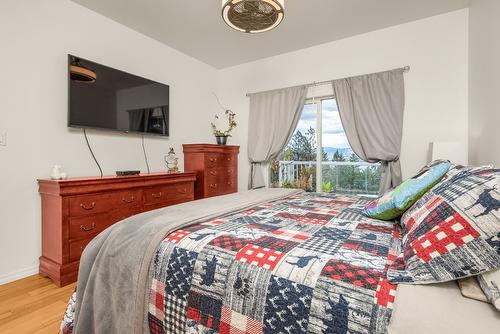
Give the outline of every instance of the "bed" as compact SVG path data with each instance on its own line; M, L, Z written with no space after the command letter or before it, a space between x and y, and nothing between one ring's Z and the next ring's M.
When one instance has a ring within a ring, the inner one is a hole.
M82 257L77 289L70 302L62 326L62 333L338 333L442 333L448 329L454 333L467 332L471 327L482 333L500 327L500 316L487 305L462 298L454 282L433 286L398 286L387 281L386 274L401 250L400 226L391 222L367 218L359 213L370 200L359 196L307 193L295 190L277 189L261 189L187 203L135 216L113 226L99 235L87 248ZM476 314L480 317L461 325L454 319L461 314ZM456 312L441 313L436 320L436 310L451 308Z
M438 334L451 333L455 334L478 333L498 333L500 326L500 313L491 304L463 297L455 281L440 284L424 285L398 285L397 295L388 329L388 334Z

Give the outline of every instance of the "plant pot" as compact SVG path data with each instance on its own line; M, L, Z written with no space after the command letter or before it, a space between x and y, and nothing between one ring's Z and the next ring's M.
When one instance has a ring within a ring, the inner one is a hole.
M216 136L216 140L218 145L226 145L228 136Z

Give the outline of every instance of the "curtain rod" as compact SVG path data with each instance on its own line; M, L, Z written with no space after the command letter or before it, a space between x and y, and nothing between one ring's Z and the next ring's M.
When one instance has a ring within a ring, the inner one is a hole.
M305 84L305 86L310 87L322 85L330 83L335 80L340 80L355 77L361 76L363 75L358 75L356 76L348 77L337 79L328 80L319 82L316 82ZM268 90L267 91L263 91L251 93L247 93L246 96L248 97L257 94L275 91L289 88L293 88L297 87L304 86L304 84L300 85L298 85L281 88ZM406 72L410 71L410 66L404 66L406 67L396 68L391 71L400 69L404 72ZM372 73L373 74L381 73L390 71L392 70L387 70L389 71L384 71Z

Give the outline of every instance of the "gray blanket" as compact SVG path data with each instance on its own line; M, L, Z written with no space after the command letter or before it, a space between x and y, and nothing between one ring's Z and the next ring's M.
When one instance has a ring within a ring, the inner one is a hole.
M75 334L107 333L140 333L147 332L145 325L146 310L145 309L149 267L156 248L168 233L183 227L226 215L272 200L284 198L300 192L300 190L278 189L261 189L196 201L152 211L131 217L109 228L96 237L86 248L81 258L78 281L74 327Z

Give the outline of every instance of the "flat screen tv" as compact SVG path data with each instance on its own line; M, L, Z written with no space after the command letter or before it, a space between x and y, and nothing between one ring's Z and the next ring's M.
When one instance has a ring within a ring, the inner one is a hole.
M112 68L68 54L69 102L68 127L100 129L165 136L169 136L169 86Z

